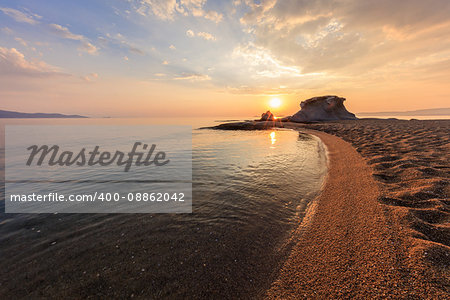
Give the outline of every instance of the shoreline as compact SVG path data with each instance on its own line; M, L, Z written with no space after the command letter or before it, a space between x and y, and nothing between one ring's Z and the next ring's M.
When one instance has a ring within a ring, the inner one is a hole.
M189 262L167 264L163 266L183 270L188 266L197 268L199 279L208 274L213 274L211 281L227 288L230 298L237 290L244 296L252 296L250 289L244 290L243 280L256 280L249 275L252 271L267 282L257 290L256 298L282 299L317 298L390 298L433 299L446 298L450 295L449 242L450 209L448 177L449 172L450 120L440 121L358 120L329 122L309 124L299 123L263 122L245 128L246 124L240 123L237 129L256 130L264 129L275 130L278 126L297 133L297 138L312 137L320 143L319 152L324 148L327 168L320 193L313 193L303 218L286 231L285 241L289 246L276 269L271 267L257 271L254 264L247 271L235 260L230 260L231 265L243 275L237 278L229 268L224 271L235 279L234 284L223 280L223 273L210 271L214 260L205 263L193 257ZM61 220L61 215L52 215L44 220L30 220L20 227L21 234L17 241L32 236L35 246L27 248L34 253L28 258L21 245L12 243L16 237L5 235L4 240L15 255L8 259L2 275L6 275L0 294L33 291L34 295L68 295L76 293L87 296L91 293L116 296L143 295L154 287L168 297L173 291L173 287L167 287L163 284L149 286L142 284L155 277L147 270L164 270L150 264L149 255L163 252L173 246L169 234L161 237L157 248L134 227L150 224L148 215L129 218L120 217L120 224L125 224L125 231L110 231L111 226L117 226L117 219L98 217L96 228L86 219L81 231L68 235L57 230L74 221L71 217ZM38 256L39 251L63 253L75 238L78 247L70 247L72 259L58 261L62 256ZM263 249L253 243L244 244L237 234L231 234L229 240L235 242L233 249ZM195 280L195 286L190 285L193 277L189 276L182 292L202 291L205 287L202 280ZM289 183L278 186L278 191L298 194L298 189ZM276 250L280 249L265 233L262 237L263 244ZM54 221L61 225L50 235L36 233L49 231ZM43 274L51 279L58 277L58 284L46 285ZM225 239L223 234L215 234L216 240L211 239L212 246ZM293 182L301 176L297 168L288 177ZM256 223L267 229L272 229L268 222L257 219ZM145 250L145 254L130 258L129 252ZM112 289L120 280L126 287L119 290ZM239 257L239 252L227 253L226 258ZM105 255L116 258L103 265ZM72 274L79 275L84 281L74 281ZM13 223L4 222L5 233ZM210 285L208 291L220 291L216 286ZM79 264L79 260L96 262L91 264ZM49 273L47 266L60 266ZM144 266L145 272L135 268L138 264ZM252 256L256 263L267 261ZM198 236L198 228L193 228L194 236ZM25 279L31 286L20 284ZM200 238L196 244L206 245ZM8 286L12 279L17 285ZM277 173L274 179L284 178ZM123 278L115 274L129 274ZM25 264L19 260L26 257ZM280 162L282 169L287 166ZM197 293L197 297L207 294ZM83 258L88 254L89 260Z
M353 146L340 138L317 130L306 129L300 124L286 124L288 128L314 135L320 138L327 148L328 172L321 192L313 203L313 214L305 217L308 224L301 224L291 239L296 241L289 257L282 267L278 278L267 292L266 297L270 299L280 298L341 297L361 298L394 296L399 297L413 296L422 297L426 295L431 297L445 296L446 293L430 284L420 273L409 268L412 264L408 251L411 245L407 232L394 215L377 200L383 194L373 178L373 171Z
M379 224L372 222L383 215L380 208L375 200L379 193L370 176L370 170L364 165L350 145L338 138L322 132L300 129L300 131L315 135L320 138L327 148L328 156L328 173L323 187L314 204L314 211L307 226L307 231L302 225L300 231L294 232L293 239L297 240L290 255L281 270L279 278L274 282L266 294L267 298L324 297L362 297L375 296L371 293L377 288L385 294L391 294L391 289L382 283L392 280L393 274L388 278L384 278L385 272L389 272L392 265L390 258L385 257L389 266L377 259L375 268L368 270L364 264L368 256L375 262L375 257L371 257L370 252L374 253L377 248L387 249L386 245L371 244L379 240L378 235L388 235ZM362 285L359 278L363 275L372 281ZM350 174L356 175L355 181L349 182ZM361 251L361 247L365 244L365 249ZM390 251L383 251L385 255ZM358 188L353 188L356 183Z

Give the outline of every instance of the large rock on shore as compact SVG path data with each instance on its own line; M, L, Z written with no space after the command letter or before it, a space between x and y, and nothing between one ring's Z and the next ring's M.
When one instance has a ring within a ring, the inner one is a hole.
M354 120L358 119L355 114L348 112L343 103L346 99L341 97L335 96L321 96L308 99L300 103L301 110L292 116L287 118L290 122L315 122L322 121L345 120Z

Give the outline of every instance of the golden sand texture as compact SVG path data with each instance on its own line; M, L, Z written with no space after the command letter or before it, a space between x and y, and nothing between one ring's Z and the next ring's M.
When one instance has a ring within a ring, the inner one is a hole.
M449 121L434 122L427 121L360 120L304 125L288 123L284 126L299 129L309 128L332 133L312 132L322 139L328 148L330 161L328 177L317 203L317 207L311 223L306 230L295 233L297 241L289 258L283 266L279 276L267 293L267 298L383 298L387 297L430 298L449 298L449 289L448 198L448 157ZM432 228L439 233L434 235L420 228ZM347 142L335 136L343 137Z
M428 260L433 263L437 258L437 266L450 268L450 198L450 120L428 121L414 120L410 121L392 120L360 120L358 121L346 121L324 124L311 124L306 127L323 131L340 137L352 144L372 168L374 178L377 182L382 192L378 200L389 207L398 214L402 215L402 223L410 226L412 236L433 246L432 254L427 252Z

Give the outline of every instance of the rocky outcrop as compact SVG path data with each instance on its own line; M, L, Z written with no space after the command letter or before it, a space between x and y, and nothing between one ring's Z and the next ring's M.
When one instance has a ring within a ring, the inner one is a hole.
M292 122L314 122L323 121L346 120L354 120L358 119L354 114L349 112L345 107L343 103L346 99L341 97L335 96L321 96L308 99L300 103L301 110L292 116L286 119Z
M203 129L210 129L231 130L265 130L275 128L283 128L284 126L282 122L276 121L245 121L247 122L242 122L226 123L222 124L212 127L206 127Z
M269 111L266 111L268 112L262 114L261 117L260 121L273 121L275 118L273 114Z

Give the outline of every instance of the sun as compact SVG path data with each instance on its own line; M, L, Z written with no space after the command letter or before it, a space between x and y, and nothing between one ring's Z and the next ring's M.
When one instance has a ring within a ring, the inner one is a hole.
M278 98L272 98L269 102L270 107L273 108L277 108L281 106L281 100Z

